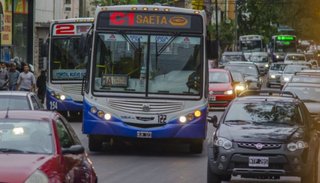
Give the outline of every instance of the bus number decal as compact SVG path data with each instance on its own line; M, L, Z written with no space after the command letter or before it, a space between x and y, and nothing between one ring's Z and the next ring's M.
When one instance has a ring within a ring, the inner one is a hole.
M165 115L158 115L158 123L163 124L167 123L166 122L167 116Z
M56 34L59 35L71 35L75 34L75 26L71 24L65 24L61 25L56 25Z
M50 101L49 105L50 103L50 110L54 110L58 109L58 105L56 101Z
M134 13L129 13L117 12L113 12L112 14L111 12L110 19L110 24L115 25L127 25L131 26L134 25Z

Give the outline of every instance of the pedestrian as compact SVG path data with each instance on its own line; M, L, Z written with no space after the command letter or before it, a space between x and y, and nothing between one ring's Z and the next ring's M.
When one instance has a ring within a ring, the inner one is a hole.
M23 68L23 72L20 73L18 79L17 84L18 82L17 89L17 90L24 91L35 91L35 87L36 83L35 77L32 72L28 71L30 70L29 65L24 65Z
M44 70L42 70L40 76L37 78L36 85L38 89L37 92L38 96L42 103L44 103L45 94L46 90L46 71Z
M10 91L14 91L17 90L17 83L20 73L17 69L16 65L14 62L10 64L9 73L9 89Z
M0 90L8 90L8 83L9 77L7 69L5 63L1 62L0 65Z

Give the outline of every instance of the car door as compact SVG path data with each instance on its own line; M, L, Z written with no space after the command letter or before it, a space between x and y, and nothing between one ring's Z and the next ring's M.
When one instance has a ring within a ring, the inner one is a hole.
M64 181L67 183L74 183L81 182L76 180L78 175L81 170L81 167L83 156L82 154L62 154L63 158L63 171L65 179ZM69 148L73 145L79 144L78 143L69 132L69 131L65 124L66 124L64 119L60 116L56 121L57 130L59 139L60 145L63 150L65 148Z

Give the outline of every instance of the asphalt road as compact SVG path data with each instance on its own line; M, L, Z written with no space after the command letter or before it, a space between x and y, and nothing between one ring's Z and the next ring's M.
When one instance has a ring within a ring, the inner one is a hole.
M182 183L206 183L207 159L207 141L205 141L203 154L196 155L188 154L188 145L169 145L163 144L133 145L125 145L111 152L93 153L88 151L89 156L92 160L98 176L100 183ZM282 182L284 183L299 182L300 178L291 177L273 181L265 181L253 179L243 179L239 177L233 177L231 183L238 183L261 182ZM73 128L75 129L79 136L83 145L87 148L88 140L86 136L81 133L81 123L72 123ZM209 125L208 132L208 136L210 136L214 129L211 125ZM214 112L209 115L217 115L219 118L222 113L223 112Z

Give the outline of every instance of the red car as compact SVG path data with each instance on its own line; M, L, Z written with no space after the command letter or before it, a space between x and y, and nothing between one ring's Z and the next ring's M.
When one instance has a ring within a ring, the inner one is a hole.
M0 182L17 183L60 183L64 182L69 183L97 183L97 177L92 164L78 138L72 128L65 119L59 113L46 111L0 111Z
M223 69L209 69L209 107L210 109L215 108L219 109L219 108L223 109L228 106L228 105L236 96L236 94L234 90L234 85L232 77L230 71Z

